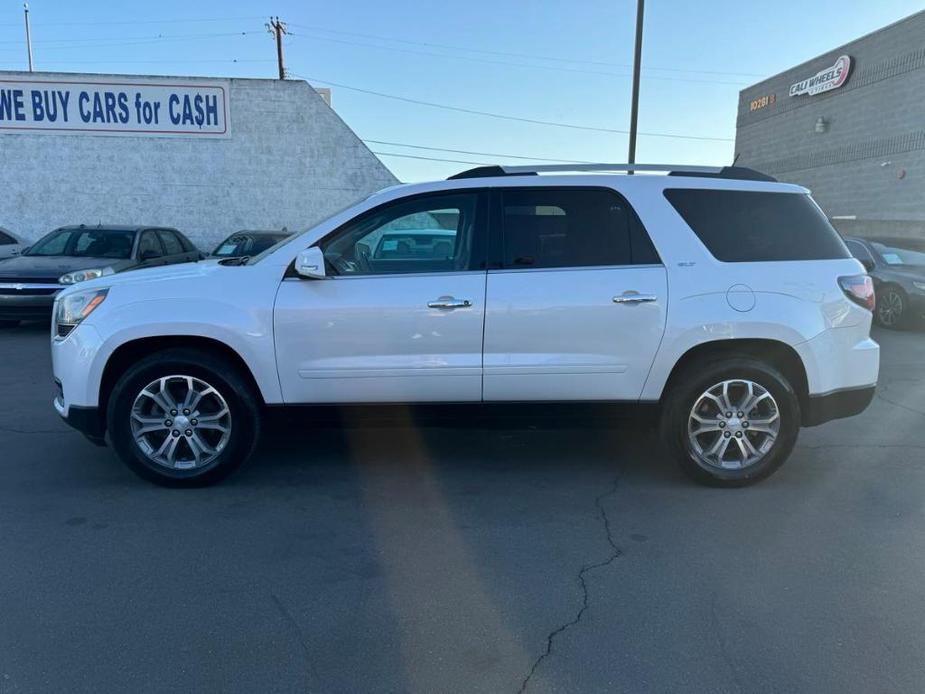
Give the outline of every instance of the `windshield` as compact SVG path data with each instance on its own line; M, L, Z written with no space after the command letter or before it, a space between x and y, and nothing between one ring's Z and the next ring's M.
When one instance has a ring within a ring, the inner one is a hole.
M131 255L136 231L130 230L96 229L59 229L47 235L33 245L25 255L36 256L93 257L116 259L128 259Z
M254 256L274 246L280 241L288 238L289 234L282 233L278 234L271 234L251 235L239 234L231 236L214 249L212 255L220 258L247 256Z
M913 266L925 266L925 251L922 243L918 243L912 240L890 240L883 243L879 242L872 242L871 245L887 265L896 266L904 265Z

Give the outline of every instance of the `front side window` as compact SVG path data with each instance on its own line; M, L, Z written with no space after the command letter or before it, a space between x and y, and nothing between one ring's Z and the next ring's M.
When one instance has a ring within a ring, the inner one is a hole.
M512 269L611 266L658 263L659 257L635 213L624 199L612 191L604 189L573 189L538 188L526 190L505 190L501 192L501 263L503 268Z
M387 204L350 222L321 244L327 263L340 275L362 275L449 272L474 269L476 263L475 240L477 232L478 194L468 192L429 196Z
M32 246L27 255L38 256L94 257L116 259L126 259L130 257L135 234L130 230L100 229L60 229L49 234Z
M163 251L159 241L154 231L145 231L142 235L139 244L138 257L143 260L162 257Z
M710 189L667 189L663 194L716 259L725 262L751 262L841 259L851 257L843 241L823 213L806 193L762 192Z

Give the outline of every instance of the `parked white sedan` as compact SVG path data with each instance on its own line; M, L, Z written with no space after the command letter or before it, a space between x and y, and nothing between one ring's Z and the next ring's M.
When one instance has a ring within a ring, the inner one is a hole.
M26 246L23 240L15 235L7 229L0 227L0 261L20 255Z

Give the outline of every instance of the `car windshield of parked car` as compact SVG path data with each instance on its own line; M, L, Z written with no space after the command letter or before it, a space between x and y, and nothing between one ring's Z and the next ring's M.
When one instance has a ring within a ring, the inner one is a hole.
M51 233L34 244L25 255L32 256L92 257L118 259L128 259L131 255L135 234L133 230L101 229L62 229Z
M884 243L878 242L871 242L872 246L887 265L896 266L902 265L917 266L925 266L925 251L922 244L917 244L912 241L895 240Z
M274 234L246 235L241 234L231 236L214 249L212 256L224 258L229 257L254 256L272 247L282 240L288 238L289 234Z

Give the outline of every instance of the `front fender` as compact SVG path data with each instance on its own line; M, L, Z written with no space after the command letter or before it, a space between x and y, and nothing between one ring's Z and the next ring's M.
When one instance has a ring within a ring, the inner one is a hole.
M137 339L186 336L215 340L225 345L238 354L250 370L265 402L277 403L282 401L279 382L275 366L275 354L271 306L250 309L230 304L220 300L200 297L193 303L187 299L169 298L137 301L120 305L105 314L106 330L89 365L87 377L87 397L96 401L86 404L97 405L102 378L106 365L117 349ZM74 331L88 327L93 328L93 323ZM102 331L95 329L96 334L103 335Z

